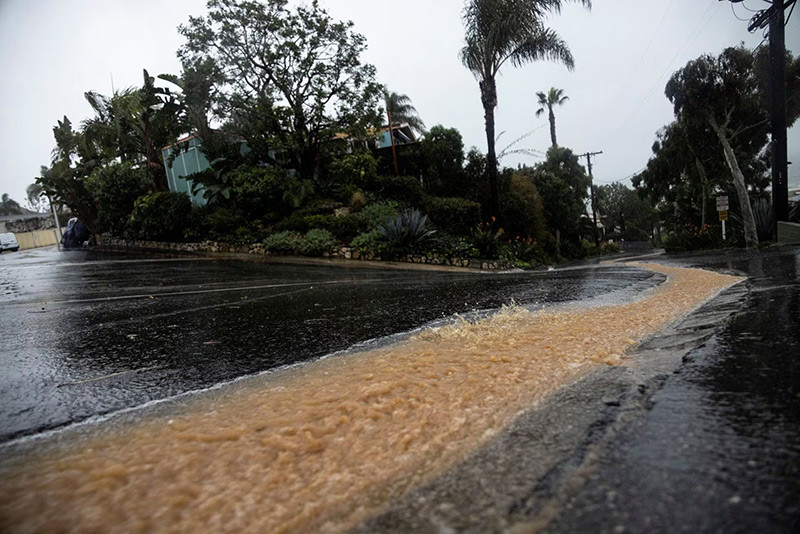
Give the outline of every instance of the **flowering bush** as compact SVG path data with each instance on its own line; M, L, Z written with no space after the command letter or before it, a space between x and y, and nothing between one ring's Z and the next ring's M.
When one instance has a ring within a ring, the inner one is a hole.
M498 259L503 242L503 238L504 232L502 228L495 228L496 217L492 217L490 221L483 223L472 229L472 242L474 246L478 251L481 258L490 259Z

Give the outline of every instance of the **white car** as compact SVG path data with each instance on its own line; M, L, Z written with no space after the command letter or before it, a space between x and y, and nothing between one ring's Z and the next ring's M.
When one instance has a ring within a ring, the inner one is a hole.
M7 250L13 251L17 251L19 248L19 246L14 233L2 233L0 236L0 252Z

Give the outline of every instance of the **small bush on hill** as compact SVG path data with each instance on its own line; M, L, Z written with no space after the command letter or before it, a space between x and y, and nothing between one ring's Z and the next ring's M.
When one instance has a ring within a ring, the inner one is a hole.
M308 256L319 256L326 252L331 252L337 243L330 231L317 228L308 231L304 237L300 241L298 251L300 254Z
M134 208L129 221L129 233L133 238L160 241L182 241L184 237L184 230L189 222L191 211L191 202L185 193L161 192L139 197L134 204Z
M441 256L448 258L460 258L464 259L478 256L478 251L469 240L446 233L437 233L433 238L431 246L432 250Z
M497 228L495 222L494 216L490 222L482 223L473 229L471 239L473 246L478 250L479 258L490 259L498 259L503 243L504 232L502 228Z
M264 245L267 250L274 253L283 254L295 254L299 252L302 240L302 236L298 232L284 231L269 236L264 240Z
M412 206L419 206L423 197L423 189L418 179L414 177L408 176L395 177L389 176L379 176L376 180L376 185L375 190L380 197L386 200L392 200Z
M424 201L425 210L433 223L442 230L455 235L469 235L469 230L481 221L481 207L479 203L456 197L451 198L433 197L427 197Z
M372 254L376 256L380 256L386 251L387 243L380 230L375 229L358 235L350 243L350 247L363 254Z

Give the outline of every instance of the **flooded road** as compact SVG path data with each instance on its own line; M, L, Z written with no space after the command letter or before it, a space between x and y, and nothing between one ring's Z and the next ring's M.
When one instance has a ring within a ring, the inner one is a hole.
M643 270L614 266L512 275L421 271L395 271L282 265L192 257L143 256L82 251L59 252L50 248L0 255L0 322L5 332L0 360L0 442L25 436L218 384L235 378L324 356L372 339L408 331L455 314L494 308L513 302L533 306L595 298L606 294L621 300L663 281L663 277Z
M97 434L78 435L74 441L46 443L41 450L3 465L0 517L12 529L52 530L66 524L75 529L171 530L288 531L343 530L372 514L381 504L445 470L497 433L520 411L595 367L621 363L621 354L644 337L654 333L740 279L706 271L650 266L670 279L632 303L536 312L516 307L473 323L464 322L427 330L384 348L327 359L266 375L185 404L179 413L109 428Z

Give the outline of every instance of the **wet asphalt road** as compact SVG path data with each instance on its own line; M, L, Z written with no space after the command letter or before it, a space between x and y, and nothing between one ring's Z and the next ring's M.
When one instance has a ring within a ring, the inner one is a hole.
M749 293L739 309L715 336L686 355L681 366L647 400L645 413L622 428L609 444L587 484L563 503L564 508L549 530L556 532L800 532L800 248L785 248L763 252L689 255L664 261L683 265L747 273Z
M355 530L359 532L503 532L602 533L643 532L800 533L800 247L785 247L761 252L732 251L657 258L659 263L705 268L749 277L747 281L730 289L683 320L632 351L625 366L604 368L560 390L543 404L529 409L492 441L449 472L394 503Z
M97 416L208 387L235 378L349 349L360 343L407 331L459 313L495 308L511 302L532 305L586 300L609 294L623 299L659 281L652 273L616 266L509 275L420 271L399 271L283 265L196 257L174 257L79 251L60 252L52 248L0 255L0 321L3 333L0 368L0 442L57 428Z

